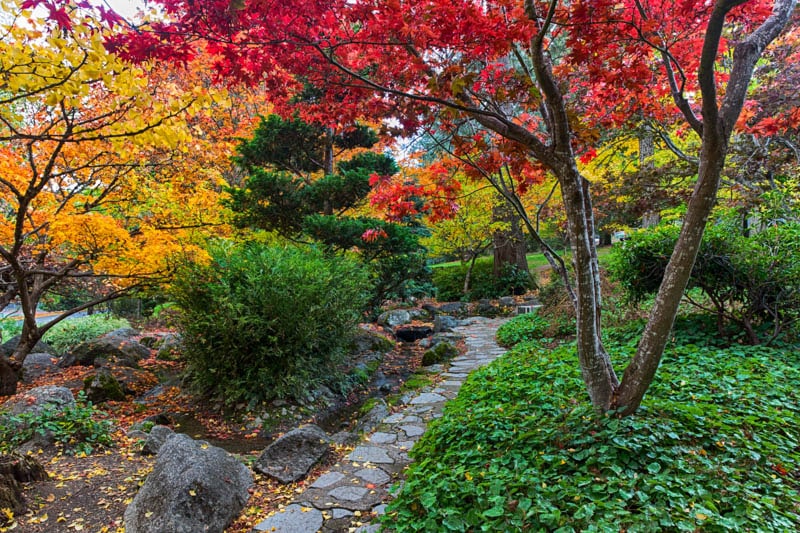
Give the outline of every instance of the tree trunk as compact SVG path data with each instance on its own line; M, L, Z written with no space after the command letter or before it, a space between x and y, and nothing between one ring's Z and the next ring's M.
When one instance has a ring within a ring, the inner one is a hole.
M796 0L776 0L771 16L754 31L735 46L731 68L722 103L718 103L717 82L714 69L727 14L741 2L734 0L719 0L712 11L704 40L698 75L702 98L702 124L689 109L681 108L689 122L702 139L697 182L688 206L679 238L669 262L646 327L636 353L626 369L613 406L619 408L618 415L623 416L635 413L656 373L682 297L688 282L711 210L714 206L731 134L741 112L756 63L767 45L778 36L787 23L796 4ZM668 58L665 62L668 71L672 66Z
M17 383L19 379L18 371L20 370L21 366L19 362L11 360L3 356L0 356L0 396L9 396L17 393Z
M707 143L703 151L697 185L687 208L680 235L667 267L646 327L636 353L624 373L621 386L615 402L616 407L622 408L621 414L632 414L638 407L655 375L692 271L709 215L715 203L727 146L726 144L718 146ZM705 128L710 129L713 125L709 124Z
M47 479L47 474L43 467L33 458L12 453L0 455L0 509L10 509L17 515L24 513L25 508L22 489L18 483L34 481L39 481ZM3 522L5 517L0 513L0 525L8 525Z
M652 158L655 153L655 146L652 132L648 129L639 134L638 138L639 152L639 164L640 172L652 172L654 168ZM656 226L660 220L660 212L656 209L649 209L642 215L641 226L644 228ZM650 196L654 187L650 186L646 188L646 195Z
M526 254L527 247L519 216L503 197L497 199L497 205L493 208L492 215L495 221L503 222L506 227L493 233L493 243L494 257L493 276L498 279L507 271L507 265L514 265L519 271L529 272Z
M569 159L556 173L561 184L564 205L567 212L568 230L572 251L576 285L576 335L577 351L583 379L586 384L592 404L601 411L607 410L611 404L619 382L602 342L601 335L601 288L599 264L594 243L594 223L588 182L580 173L574 163L574 159Z
M334 139L333 130L327 127L325 139L326 139L324 153L323 172L324 176L329 176L334 174L334 147L333 143ZM332 202L331 202L330 198L325 198L323 208L323 214L329 216L333 214Z

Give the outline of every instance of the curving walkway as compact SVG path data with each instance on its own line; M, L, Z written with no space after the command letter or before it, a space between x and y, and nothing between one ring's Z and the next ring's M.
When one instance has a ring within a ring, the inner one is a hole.
M444 404L456 396L468 373L492 361L505 352L494 340L496 330L507 318L492 319L474 317L462 321L454 331L465 336L467 351L451 361L440 382L406 397L400 410L385 418L375 432L370 434L345 458L319 477L290 505L266 518L254 528L254 532L303 533L356 532L367 533L379 531L379 524L370 524L371 519L383 513L386 503L391 498L390 487L402 479L404 469L411 461L407 453L425 431L429 420L440 417Z

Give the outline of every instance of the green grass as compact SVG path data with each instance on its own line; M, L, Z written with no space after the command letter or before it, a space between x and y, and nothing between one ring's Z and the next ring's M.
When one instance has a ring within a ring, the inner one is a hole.
M668 348L655 381L636 416L620 419L597 415L590 406L577 364L573 344L547 350L534 341L523 342L490 365L471 374L456 400L447 404L443 418L433 422L412 451L414 461L401 494L390 506L383 522L393 531L559 531L795 531L800 529L800 363L796 345L782 349L736 345L725 347L716 339L704 337L705 319L690 318L676 324L675 343ZM631 355L641 325L637 323L610 334L606 345L619 365Z
M529 269L534 270L541 267L550 266L542 253L531 253L526 256L527 258ZM435 268L451 267L461 265L462 261L453 261L449 262L439 263L431 265L431 268L437 269ZM598 257L602 263L605 257L610 253L612 247L608 246L608 247L597 247ZM492 256L483 256L487 258Z

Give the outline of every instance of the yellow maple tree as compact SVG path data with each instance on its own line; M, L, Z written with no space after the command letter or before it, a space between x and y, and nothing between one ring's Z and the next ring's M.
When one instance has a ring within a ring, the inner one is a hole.
M127 63L104 46L109 30L91 7L72 5L67 27L22 9L19 0L0 0L0 9L9 16L0 23L0 167L0 310L17 301L24 319L21 339L11 360L0 360L0 394L11 394L17 388L12 372L49 327L71 314L168 277L176 254L203 255L200 244L210 228L224 228L224 216L217 203L232 167L229 159L235 147L234 131L247 131L256 113L251 109L232 109L234 97L213 86L199 68ZM43 295L62 284L92 278L101 289L93 300L68 310L44 324L36 324L36 308Z

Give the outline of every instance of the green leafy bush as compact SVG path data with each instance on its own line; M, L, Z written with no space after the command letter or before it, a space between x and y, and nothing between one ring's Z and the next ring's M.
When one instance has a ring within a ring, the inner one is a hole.
M111 434L114 425L107 419L97 418L107 416L104 412L96 410L81 391L78 394L77 405L60 410L47 406L38 413L26 413L19 415L4 414L0 416L0 452L8 452L33 438L36 434L49 435L54 442L63 446L70 452L90 454L97 445L113 446Z
M535 280L532 274L517 269L515 265L508 265L500 278L495 278L493 274L493 258L487 257L477 258L470 277L470 286L466 295L463 291L464 281L468 268L468 264L462 264L440 267L433 269L433 284L436 288L437 298L441 301L456 301L460 300L471 301L487 298L495 298L515 294L520 294L535 287Z
M130 327L130 323L125 319L111 317L105 314L95 314L62 321L55 325L45 333L43 340L60 354L65 353L78 344L95 338L117 329Z
M511 347L522 342L529 341L538 340L545 336L550 326L549 321L541 316L536 312L519 315L506 322L498 328L496 335L497 340L500 345L507 347Z
M724 324L734 324L737 331L744 331L748 342L772 341L796 323L800 314L800 221L784 221L747 236L742 234L737 221L727 215L706 230L687 289L699 289L706 298L699 301L686 294L691 302L703 308L713 309L717 313L719 333L725 333ZM645 231L635 232L628 241L614 248L609 264L609 272L620 284L632 302L640 302L657 291L678 237L679 227L664 225Z
M0 340L6 341L15 336L20 334L22 327L21 323L17 320L9 318L0 319Z
M443 419L434 421L412 452L414 460L401 494L389 507L383 523L396 532L423 531L796 531L800 526L800 488L796 476L800 452L800 365L794 349L740 346L722 349L711 343L674 344L667 350L657 378L637 415L621 419L596 415L586 395L572 344L549 350L531 342L522 344L492 364L471 374L456 400L447 404ZM616 360L626 360L635 348L632 343L619 344L609 341L607 345Z
M253 243L249 245L231 246L218 245L210 250L211 264L188 264L182 267L171 292L182 313L179 320L187 359L195 383L205 392L219 396L229 403L243 401L258 402L277 397L299 397L321 383L335 379L336 369L352 339L368 295L367 273L357 263L338 257L328 257L312 249L270 247Z

